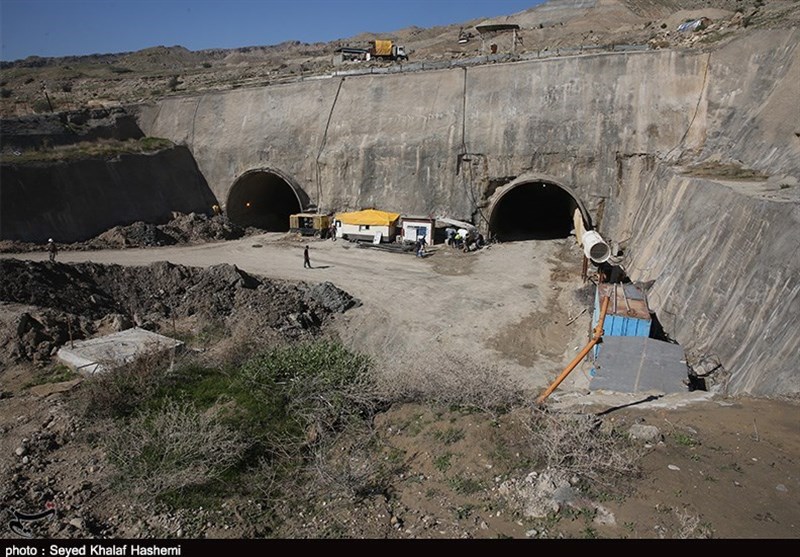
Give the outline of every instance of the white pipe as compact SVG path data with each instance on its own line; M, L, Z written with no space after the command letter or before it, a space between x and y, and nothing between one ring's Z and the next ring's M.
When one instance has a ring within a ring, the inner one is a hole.
M584 255L595 263L604 263L610 258L610 247L602 237L595 230L589 230L584 233L582 240L583 240Z

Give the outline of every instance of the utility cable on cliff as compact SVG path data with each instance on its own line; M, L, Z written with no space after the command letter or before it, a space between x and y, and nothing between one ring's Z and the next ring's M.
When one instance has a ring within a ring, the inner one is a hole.
M462 93L462 111L461 148L461 156L465 155L467 151L466 148L465 136L466 134L466 108L467 86L467 69L468 68L464 67Z
M477 198L473 189L473 181L474 177L471 163L468 157L466 142L466 126L467 104L467 68L464 67L462 94L462 121L460 153L458 155L458 164L459 168L463 162L469 163L467 167L469 171L469 177L464 179L465 188L472 204L472 215L477 212L486 225L489 226L489 221L485 216L478 205ZM454 182L457 177L454 176Z
M343 77L339 82L329 113L323 135L315 162L316 167L317 197L316 205L318 211L322 204L322 195L321 176L320 159L327 141L327 136L332 117L333 112L345 78Z
M679 142L664 155L660 160L668 160L672 152L682 146L694 124L698 114L702 100L704 97L708 82L708 76L710 65L711 52L707 54L702 85L699 94L692 117ZM627 231L627 239L622 242L626 242L640 233L635 229L636 219L640 218L641 212L645 203L650 197L650 191L658 176L658 169L654 169L650 178L642 193L640 202L636 210L628 213L629 217L633 218ZM632 265L633 255L630 251L626 250L623 262L626 266L630 265L631 269L647 270Z
M194 150L195 140L195 132L196 120L200 105L205 95L201 95L198 99L192 115L191 139L191 145Z
M670 155L674 150L683 145L697 117L702 100L704 97L707 86L710 63L711 53L708 53L704 71L703 81L692 117L684 133L678 143L664 155L664 159L668 159Z

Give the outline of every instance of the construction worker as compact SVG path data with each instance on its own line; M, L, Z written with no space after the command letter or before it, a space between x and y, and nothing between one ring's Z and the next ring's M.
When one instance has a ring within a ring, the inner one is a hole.
M48 238L47 250L49 253L49 261L54 263L57 253L58 253L58 249L55 243L52 238Z
M425 249L426 241L424 236L420 236L417 240L417 256L420 257L425 257Z

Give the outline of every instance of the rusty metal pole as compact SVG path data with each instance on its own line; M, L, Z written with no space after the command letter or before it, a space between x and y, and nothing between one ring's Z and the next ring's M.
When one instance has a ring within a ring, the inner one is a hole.
M557 378L536 400L536 404L542 404L549 396L569 374L583 359L589 352L594 345L602 338L603 332L603 326L604 320L609 304L609 296L604 296L601 305L601 309L599 319L594 331L592 338L584 348L566 368L562 372Z
M584 283L586 282L588 275L588 258L584 255L583 254L582 267L582 272L581 276Z

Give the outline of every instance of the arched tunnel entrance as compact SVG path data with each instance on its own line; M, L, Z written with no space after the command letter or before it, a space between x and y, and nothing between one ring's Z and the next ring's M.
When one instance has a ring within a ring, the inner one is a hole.
M303 208L300 199L295 188L290 184L288 180L275 171L267 170L253 170L246 173L236 180L228 195L226 210L229 219L240 226L260 228L269 231L289 231L289 215L300 212Z
M568 190L557 184L542 180L533 180L518 183L506 191L494 202L489 221L489 232L491 237L499 241L542 240L568 237L576 225L574 219L576 209L580 210L584 222L588 225L586 213L580 203Z

